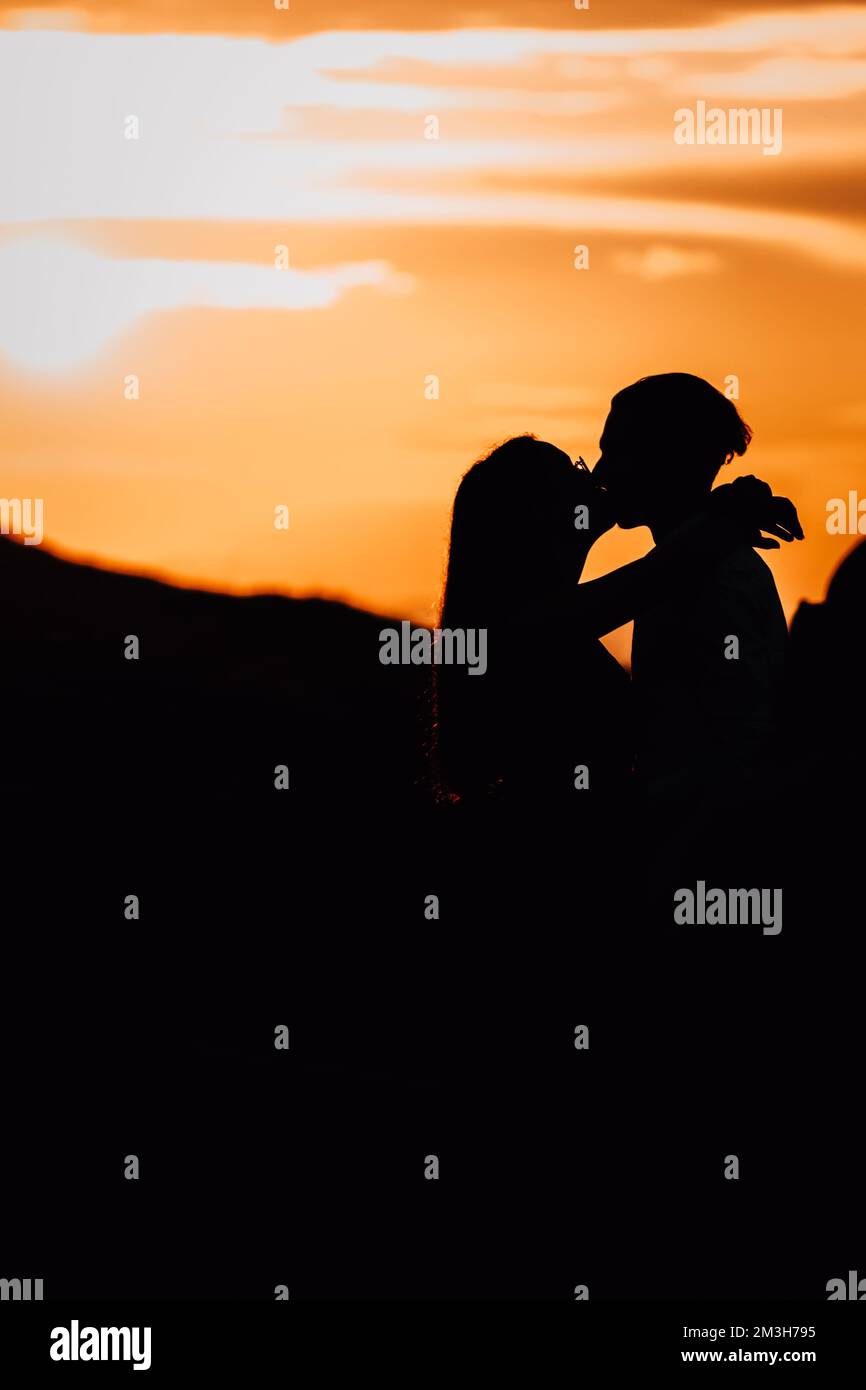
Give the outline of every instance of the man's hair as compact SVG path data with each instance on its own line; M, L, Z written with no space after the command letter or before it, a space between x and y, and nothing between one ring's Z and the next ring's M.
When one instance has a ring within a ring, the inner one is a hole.
M666 447L676 447L677 452L727 462L734 456L744 454L752 438L752 432L732 401L704 379L687 373L667 373L642 378L619 392L612 398L611 407L621 417L633 417L642 434L659 441Z

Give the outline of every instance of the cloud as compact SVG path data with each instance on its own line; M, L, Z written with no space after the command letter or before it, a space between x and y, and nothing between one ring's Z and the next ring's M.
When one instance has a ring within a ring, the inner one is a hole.
M106 258L67 241L50 237L27 237L0 245L0 349L16 362L30 369L56 371L71 367L96 355L111 339L148 313L183 308L310 310L329 308L349 290L363 286L400 291L406 289L408 277L396 275L385 262L359 262L310 270L276 269L276 265L149 259L129 260Z
M721 269L721 259L713 252L687 250L663 244L657 244L640 251L624 251L614 254L611 259L615 268L624 273L634 275L652 283L690 275L715 273Z
M744 70L731 73L717 72L692 74L677 81L676 90L710 99L737 99L760 101L776 101L841 100L866 91L866 61L840 61L834 58L776 58L758 63Z
M525 0L498 0L473 7L464 0L438 0L435 5L410 4L408 0L322 0L307 5L295 0L287 10L276 10L272 3L250 5L249 0L211 0L206 4L178 5L177 0L90 0L76 7L42 5L36 9L18 0L0 0L0 22L12 27L63 26L73 14L80 28L94 32L135 34L168 32L248 34L266 38L270 43L285 42L304 34L355 29L365 32L462 30L472 22L489 30L526 26L529 9ZM664 52L685 27L696 27L696 14L708 21L697 28L734 28L740 41L760 46L762 30L770 19L794 39L804 25L815 27L816 17L833 28L827 42L844 42L848 32L847 18L859 8L859 0L846 0L829 7L816 7L815 0L784 0L784 8L773 10L767 0L729 0L697 12L694 0L658 0L649 8L644 0L619 0L615 6L594 6L576 15L566 0L532 0L531 19L538 32L564 34L579 41L596 41L598 33L628 31L660 35L657 51ZM723 24L717 23L720 10L726 16Z
M588 232L629 232L651 239L698 237L708 244L689 253L705 260L717 242L744 241L866 270L866 232L840 208L823 217L773 209L774 188L784 186L782 173L749 181L758 150L750 146L684 149L674 145L672 117L680 92L704 83L775 81L787 94L825 92L834 73L846 90L866 79L866 7L837 6L822 10L764 11L705 26L630 29L598 27L322 32L278 43L211 35L112 35L0 30L0 219L13 225L70 221L196 221L300 223L546 227L581 240ZM824 118L785 146L785 173L824 161L843 168L861 143L859 112L833 100ZM672 192L671 172L693 169L697 181L717 155L731 176L698 194L686 184ZM654 279L685 272L683 260L655 253L628 272ZM707 74L707 54L755 62L739 74ZM622 196L629 178L657 174L667 196L648 185L646 198ZM619 179L612 197L586 195L593 175ZM424 117L441 107L440 139L424 139ZM125 121L133 114L139 122L138 139L125 139ZM694 258L689 273L705 273Z
M86 8L70 8L46 6L42 8L21 8L2 5L0 9L4 15L7 26L12 29L32 30L37 29L82 31L90 27L90 11Z

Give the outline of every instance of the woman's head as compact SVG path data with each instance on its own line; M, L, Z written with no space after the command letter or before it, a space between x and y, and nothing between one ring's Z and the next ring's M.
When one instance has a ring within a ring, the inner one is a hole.
M577 468L563 451L528 434L509 439L474 464L464 476L455 495L441 625L477 626L507 618L522 602L531 602L577 581L587 551L593 540L610 526L603 496L596 491L590 474Z

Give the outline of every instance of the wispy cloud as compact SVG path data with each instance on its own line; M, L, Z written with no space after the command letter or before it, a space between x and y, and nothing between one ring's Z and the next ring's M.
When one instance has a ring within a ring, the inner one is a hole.
M528 12L538 28L590 30L611 26L622 29L649 25L667 29L701 20L703 14L692 0L656 0L650 8L644 0L617 0L616 6L600 6L576 13L562 0L532 0L531 11L524 0L498 0L492 5L468 7L466 0L437 0L436 6L408 5L405 0L329 0L316 0L315 6L293 1L290 9L278 10L270 3L251 5L248 0L209 0L208 4L179 7L170 0L86 0L77 7L77 26L103 32L143 33L164 31L171 24L172 32L254 34L274 42L304 33L327 31L361 25L366 29L386 30L400 28L418 31L458 29L471 22L490 28L526 25ZM36 10L17 0L0 0L0 23L55 26L55 16L70 12L64 7L41 6ZM750 14L756 7L756 0L724 0L725 15ZM787 13L814 11L814 0L784 0Z
M319 33L278 44L226 37L180 35L116 36L40 31L0 31L0 122L9 137L0 156L0 219L10 222L99 218L272 219L334 216L353 190L407 191L407 183L426 189L433 222L445 192L434 181L449 174L473 174L479 186L490 174L507 171L528 204L537 196L531 178L540 171L572 177L597 170L643 173L697 157L672 145L672 114L683 96L813 100L866 90L866 7L836 8L818 11L774 12L686 29L459 30L436 32ZM808 134L808 148L788 139L785 158L838 158L861 139L843 116ZM748 168L755 150L733 146L723 152L729 166ZM139 139L124 139L123 121L133 114L140 124ZM425 139L425 117L440 119L440 139ZM710 53L714 63L735 58L736 71L706 70ZM399 219L400 202L392 200L377 212ZM370 138L369 121L379 116L381 138ZM354 208L360 218L367 216L361 196Z
M694 27L323 32L281 43L200 35L122 36L39 30L0 30L0 219L9 227L74 221L198 221L262 223L554 229L577 241L597 233L638 235L648 244L610 256L615 269L649 282L718 271L724 244L750 244L866 271L866 225L844 207L820 216L773 205L800 160L843 166L861 142L860 107L839 100L866 91L866 7L772 11ZM4 320L16 319L16 340L2 339L21 361L61 361L74 342L91 352L145 312L200 303L296 308L328 305L355 285L394 286L394 273L381 262L280 275L264 266L195 261L111 261L74 246L8 245L0 257ZM785 140L784 173L752 181L663 185L670 171L753 170L759 151L749 147L681 149L672 142L672 117L683 95L788 102L826 100L827 118ZM439 138L424 138L428 115L440 120ZM124 138L129 116L138 122L137 139Z
M658 244L639 251L624 251L614 254L611 259L614 267L624 273L634 275L651 282L665 281L674 278L699 274L711 274L721 269L722 259L714 253L706 251L693 251L667 245Z
M698 92L706 98L734 98L757 101L785 101L842 100L866 91L866 60L847 61L828 56L823 57L775 58L757 63L742 71L726 72L698 72L678 79L676 87L679 92Z
M304 271L230 262L106 258L58 238L40 237L12 241L0 247L0 349L18 363L31 369L60 370L90 358L145 314L182 308L309 310L329 308L348 291L362 286L403 291L412 283L382 262L359 262Z

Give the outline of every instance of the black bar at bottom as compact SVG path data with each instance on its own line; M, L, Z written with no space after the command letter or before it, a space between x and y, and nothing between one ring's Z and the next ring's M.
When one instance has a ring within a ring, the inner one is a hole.
M452 1376L460 1366L474 1365L486 1380L497 1361L517 1372L523 1363L537 1385L554 1383L584 1369L659 1372L710 1364L731 1368L809 1366L825 1380L828 1370L856 1371L866 1363L866 1310L844 1302L654 1302L496 1303L477 1301L463 1306L438 1300L434 1305L332 1302L328 1304L289 1300L285 1302L6 1302L0 1306L0 1373L8 1384L61 1383L71 1375L103 1376L110 1365L115 1377L132 1375L138 1365L142 1384L189 1373L198 1385L221 1382L232 1368L286 1375L314 1366L319 1373L336 1369L356 1375L393 1368L413 1380L413 1370L429 1370L439 1363Z

